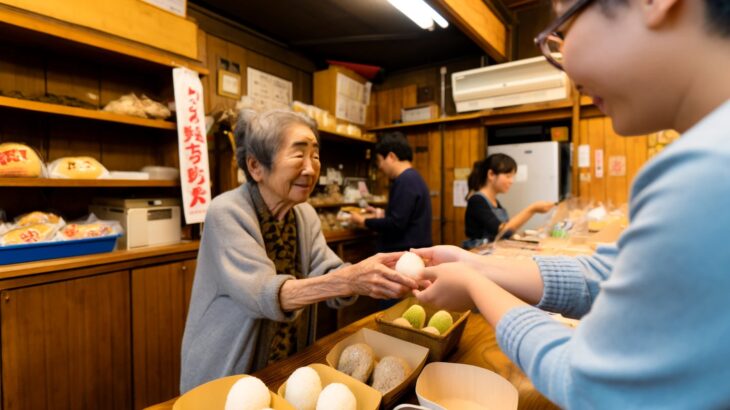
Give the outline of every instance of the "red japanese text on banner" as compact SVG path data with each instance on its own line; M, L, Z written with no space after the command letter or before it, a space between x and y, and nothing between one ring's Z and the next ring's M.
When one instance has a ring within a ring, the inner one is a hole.
M185 68L174 68L173 72L174 88L178 133L178 145L180 168L180 174L185 221L189 224L203 222L209 205L211 201L210 179L203 99L203 88L197 73Z

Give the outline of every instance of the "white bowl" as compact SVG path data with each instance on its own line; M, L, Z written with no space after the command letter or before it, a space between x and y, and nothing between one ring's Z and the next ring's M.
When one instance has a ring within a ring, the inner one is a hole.
M464 364L440 362L434 362L425 366L416 383L416 393L420 404L428 409L437 410L455 409L466 410L498 409L503 410L516 410L518 403L518 391L510 382L493 372L480 367Z

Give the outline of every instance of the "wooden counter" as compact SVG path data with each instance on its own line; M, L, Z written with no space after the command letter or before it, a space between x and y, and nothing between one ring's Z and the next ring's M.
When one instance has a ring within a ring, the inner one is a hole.
M473 314L469 318L461 341L457 350L449 357L449 361L474 365L494 371L512 383L517 389L519 393L519 409L554 409L558 408L535 390L533 385L520 369L515 365L502 353L497 344L493 328L478 314ZM349 325L332 334L317 341L306 350L287 359L266 368L253 374L262 380L274 392L289 376L296 368L313 363L325 363L325 356L336 343L363 327L375 328L374 314ZM146 408L150 410L171 410L176 399L174 399ZM408 402L417 403L414 391L407 398Z

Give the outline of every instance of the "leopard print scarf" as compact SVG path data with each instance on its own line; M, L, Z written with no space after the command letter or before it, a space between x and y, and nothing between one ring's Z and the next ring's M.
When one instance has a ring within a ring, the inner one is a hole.
M302 278L299 262L297 243L297 232L296 217L293 210L289 210L282 220L278 220L269 210L261 196L257 185L252 184L251 195L253 200L264 241L268 258L274 262L277 274L284 274L293 276L298 279ZM273 334L272 340L259 340L259 343L268 343L268 356L267 365L283 359L296 352L297 348L297 335L301 321L301 318L292 322L283 322L265 321L265 325L271 328L260 332L261 336L266 338Z

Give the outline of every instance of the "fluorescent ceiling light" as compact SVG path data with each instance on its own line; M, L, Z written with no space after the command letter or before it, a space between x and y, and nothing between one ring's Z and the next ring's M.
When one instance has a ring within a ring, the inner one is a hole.
M448 27L448 22L423 0L388 0L394 7L409 18L420 27L424 29L433 29L434 22L443 28Z

